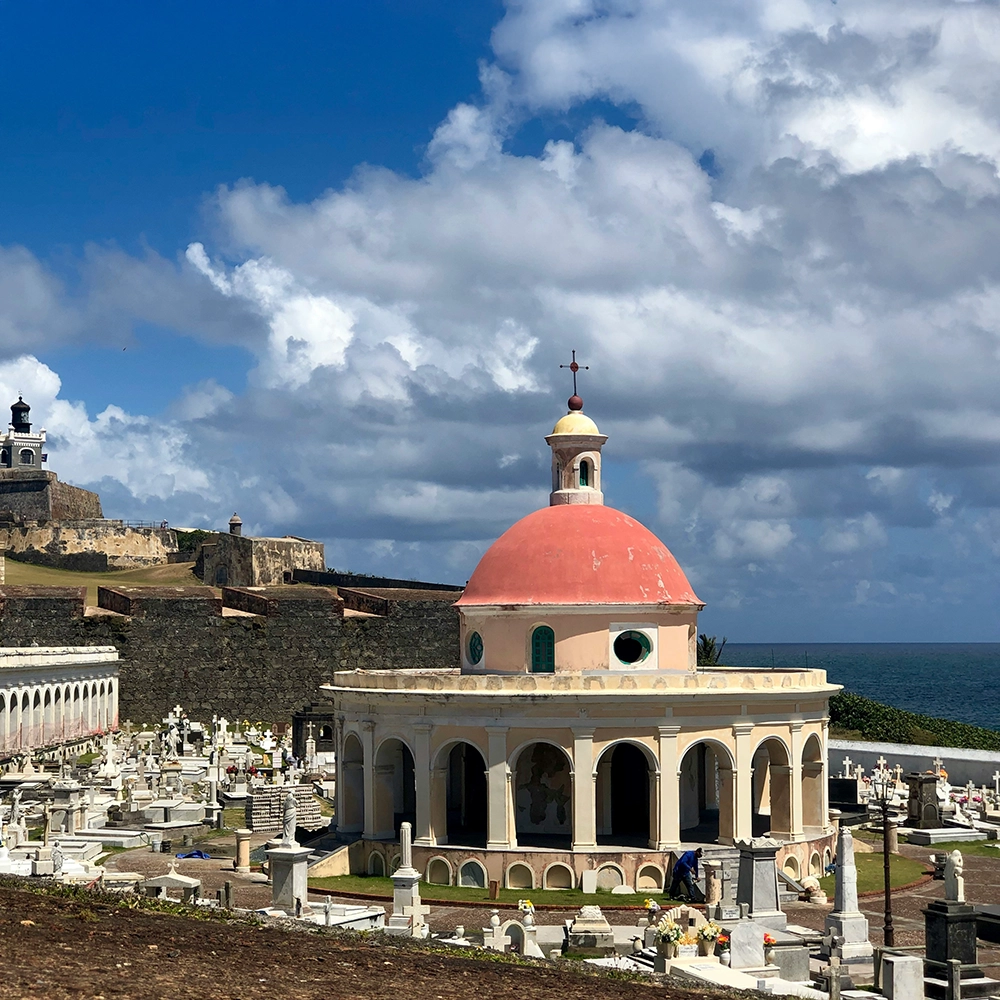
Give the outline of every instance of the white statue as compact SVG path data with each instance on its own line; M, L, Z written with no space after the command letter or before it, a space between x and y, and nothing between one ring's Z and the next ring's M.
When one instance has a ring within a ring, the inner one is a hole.
M9 822L11 826L19 826L22 814L20 802L22 794L20 788L16 788L12 794L12 799L11 812Z
M960 851L956 849L948 855L945 867L945 901L965 902L964 889L964 879L963 875L964 863L963 857Z
M288 845L296 845L295 835L297 823L297 805L295 795L293 791L289 791L285 798L283 812L282 843Z
M51 850L51 859L53 867L53 874L57 875L61 872L63 865L63 853L61 849L59 841L56 841Z

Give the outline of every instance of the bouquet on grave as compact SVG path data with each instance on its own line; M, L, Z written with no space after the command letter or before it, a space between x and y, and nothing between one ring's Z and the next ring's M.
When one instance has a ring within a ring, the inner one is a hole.
M676 944L680 941L683 935L680 925L666 915L656 925L655 936L657 941Z
M776 944L776 939L769 933L764 933L764 944L765 948L772 947Z
M520 899L518 902L518 911L526 913L534 913L535 909L534 904L528 899Z
M722 933L717 937L717 946L722 951L728 951L730 948L730 939L728 934Z
M697 945L697 937L689 932L684 934L680 939L679 944L686 946Z
M704 942L714 942L718 940L722 932L722 928L718 924L713 921L708 921L697 929L696 935L698 940Z
M659 905L655 900L651 898L644 899L643 907L648 911L655 912L661 909Z

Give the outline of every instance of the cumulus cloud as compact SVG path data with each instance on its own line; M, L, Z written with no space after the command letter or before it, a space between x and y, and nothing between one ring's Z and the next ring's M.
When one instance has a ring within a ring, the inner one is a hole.
M493 32L494 59L482 67L480 99L457 106L438 124L418 178L368 166L309 204L292 201L280 187L238 181L211 196L218 245L192 242L172 261L89 247L83 259L84 292L70 300L35 261L16 249L0 257L0 291L7 273L34 290L14 307L0 305L0 349L36 328L55 341L146 319L213 342L240 344L256 359L245 391L235 394L211 382L190 387L161 421L110 410L92 417L58 399L58 386L35 364L40 399L51 402L63 466L80 482L106 482L117 502L146 511L156 501L187 520L208 522L238 505L247 523L325 538L333 560L403 574L465 576L490 538L546 497L548 457L541 439L569 391L557 368L573 347L591 367L580 386L629 485L605 484L618 502L649 520L682 559L702 597L759 638L766 608L794 608L797 621L829 624L832 607L847 617L831 638L863 633L932 599L966 605L979 590L995 595L1000 441L1000 194L996 64L1000 49L1000 10L982 2L765 0L662 3L657 0L518 0ZM526 149L519 129L528 120L594 106L615 105L631 128L592 117L573 134Z

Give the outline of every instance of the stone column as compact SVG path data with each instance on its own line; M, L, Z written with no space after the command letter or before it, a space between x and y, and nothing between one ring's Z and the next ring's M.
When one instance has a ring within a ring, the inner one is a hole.
M573 808L572 819L573 829L572 850L577 851L596 849L596 817L595 786L596 780L593 763L593 728L574 728L573 771Z
M845 965L871 962L873 949L868 939L869 921L859 910L857 888L857 871L854 858L853 836L849 828L841 827L838 833L834 909L827 917L825 923L826 934L840 937L844 940L836 953ZM830 947L824 944L824 954L830 954Z
M375 835L375 827L376 823L375 810L374 735L375 722L367 719L362 724L362 738L364 777L363 786L364 824L362 836L366 839L373 839Z
M487 850L508 849L512 840L508 826L508 802L507 727L497 726L486 727L488 738L487 786L488 810L488 823Z
M735 813L733 819L735 841L749 841L752 837L753 793L752 776L753 778L751 735L754 727L752 722L734 724L733 731L736 745L734 782L735 786Z
M430 802L431 842L437 845L444 845L448 844L447 827L447 790L448 771L447 756L445 756L445 763L434 768L431 772L430 784L431 790Z
M344 738L344 716L338 716L335 725L335 787L334 791L335 799L334 807L336 824L338 829L343 829L345 812L345 785Z
M824 818L829 816L830 807L829 802L829 775L826 764L824 766L823 774L820 786L822 793L822 805L821 814ZM821 743L821 751L820 760L827 763L829 759L829 749L828 745L829 731L829 719L825 719L822 724Z
M658 726L660 776L658 801L659 815L657 835L657 850L668 850L680 845L680 803L679 798L680 776L677 742L680 726Z
M790 782L791 808L791 828L789 832L792 840L802 840L804 836L803 809L802 727L802 723L794 722L790 724L791 775Z
M237 872L246 873L250 872L250 850L251 830L242 828L235 831L236 843L236 855L234 861L234 867Z
M432 792L430 762L430 741L433 725L421 723L413 726L415 735L414 756L415 802L415 834L414 843L420 846L432 846L434 842L432 830Z

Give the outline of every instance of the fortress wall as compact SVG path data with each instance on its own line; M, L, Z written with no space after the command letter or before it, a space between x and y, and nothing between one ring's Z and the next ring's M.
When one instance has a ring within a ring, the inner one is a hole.
M59 520L71 520L89 518L102 519L103 515L100 498L97 493L64 483L56 479L49 486L51 501L51 518Z
M40 523L9 526L0 532L0 543L10 558L20 561L75 570L92 572L167 564L169 553L177 551L176 534L170 529L128 527L121 521L94 519Z
M86 609L84 588L0 587L0 646L57 645L113 645L120 651L120 718L138 722L159 720L178 702L197 719L217 714L270 722L287 721L304 703L318 700L318 686L331 680L333 671L357 666L372 669L389 667L458 666L458 618L448 601L390 601L389 617L343 617L343 604L332 592L319 588L244 590L226 587L220 600L210 588L99 588L100 609Z

